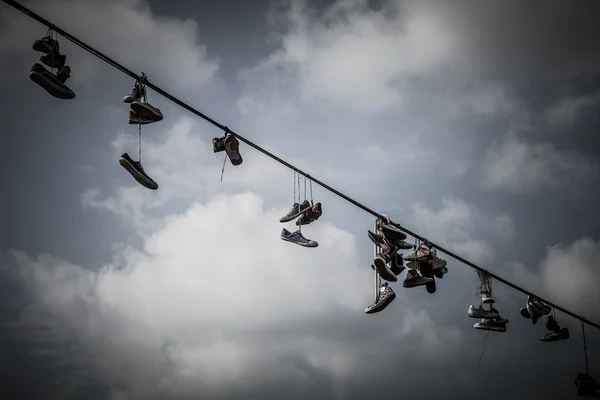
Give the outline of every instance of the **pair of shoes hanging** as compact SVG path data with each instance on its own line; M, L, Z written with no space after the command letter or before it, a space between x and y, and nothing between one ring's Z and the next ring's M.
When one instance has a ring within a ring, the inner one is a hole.
M545 325L548 332L544 336L540 338L540 341L547 342L554 342L569 339L570 335L568 328L561 328L560 325L553 315L546 315L546 321Z
M243 159L240 153L239 148L239 142L236 137L231 134L227 132L224 136L219 138L212 138L213 148L213 152L216 153L225 151L232 165L237 166L243 163Z
M551 312L552 308L541 301L541 300L534 296L528 296L526 306L521 308L520 312L523 317L527 319L531 319L532 323L536 324L539 319L547 315Z
M398 280L397 276L401 274L405 269L403 255L397 252L401 249L406 249L408 244L405 242L406 234L391 224L390 219L383 215L383 219L378 218L375 223L375 232L368 230L368 236L375 246L380 249L377 254L371 267L376 270L381 278L389 282L395 282Z
M300 194L300 177L298 173L298 202L296 202L296 172L294 172L294 203L290 211L279 219L281 223L286 223L296 219L295 223L298 227L298 230L291 232L285 228L282 229L280 236L282 240L294 243L304 247L318 247L318 242L305 238L301 231L303 225L307 225L318 220L321 216L323 211L321 202L314 203L312 199L312 180L310 184L311 199L310 203L306 198L302 203L299 202ZM305 197L306 195L306 176L305 178Z
M472 318L479 318L480 322L475 323L473 326L474 329L481 330L501 332L507 332L506 324L510 321L506 318L502 317L498 310L492 306L496 301L491 292L491 281L489 277L480 275L480 280L484 280L480 284L486 288L480 290L479 299L480 297L480 304L477 308L470 304L468 311L468 316ZM488 306L488 309L484 308L484 304Z
M392 288L390 288L387 282L382 283L384 284L379 285L377 292L376 298L374 303L365 308L365 314L372 314L380 312L384 310L396 297L396 295Z
M32 46L33 50L44 54L39 58L41 62L57 72L48 71L44 66L39 63L34 63L30 70L29 76L31 80L47 91L51 95L60 99L72 99L76 97L75 93L69 88L65 84L70 75L71 70L69 66L65 65L66 61L66 56L60 53L60 47L58 41L53 36L52 30L47 35L41 39L35 40Z
M425 241L417 246L416 251L406 256L405 259L407 262L406 266L409 268L403 285L407 288L425 286L428 293L432 294L436 292L437 288L435 278L442 279L444 275L448 272L446 261L437 256L437 250L429 242Z
M122 167L129 172L136 181L143 186L151 190L158 190L158 185L145 171L141 162L141 126L161 121L163 119L163 115L159 108L152 106L147 100L147 95L144 83L146 77L142 73L142 78L135 82L133 89L127 95L123 97L122 102L130 104L130 108L128 118L128 123L138 125L139 146L139 160L135 162L126 152L119 158L119 162Z

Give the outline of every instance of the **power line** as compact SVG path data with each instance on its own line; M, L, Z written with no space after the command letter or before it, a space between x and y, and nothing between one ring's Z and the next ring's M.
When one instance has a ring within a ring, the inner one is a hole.
M180 100L157 86L146 80L145 85L190 112L196 115L225 132L234 136L251 147L331 192L377 218L381 219L382 215L323 182L313 177L291 164L271 153L199 111ZM480 272L485 272L492 278L524 294L537 297L546 304L582 322L599 329L600 325L588 320L584 316L578 315L564 308L550 302L486 270L417 234L397 223L392 223L399 229L421 241L427 241L438 250ZM70 34L17 2L12 0L1 0L39 22L112 66L136 80L140 80L140 76Z

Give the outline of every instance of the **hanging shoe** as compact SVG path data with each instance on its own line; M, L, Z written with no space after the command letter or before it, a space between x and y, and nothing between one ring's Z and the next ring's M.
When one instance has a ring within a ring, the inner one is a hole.
M140 84L136 81L132 90L127 95L123 97L122 102L127 103L133 103L134 101L141 102L142 98L144 97L146 93L145 91L145 87L138 85Z
M431 254L430 247L424 243L419 246L419 248L415 252L404 257L405 260L410 261L425 261L431 258Z
M494 299L490 294L490 293L486 291L482 291L481 293L481 297L482 303L487 304L492 304L496 301Z
M526 307L522 307L520 310L521 315L525 318L527 319L531 319L532 316L531 315Z
M557 331L556 332L560 339L562 340L566 340L570 338L570 334L568 328L564 327L565 328L562 328Z
M55 68L59 69L63 67L65 65L66 61L66 55L56 54L51 54L48 54L40 56L40 61L47 66L51 68Z
M556 320L552 315L548 315L547 317L546 315L546 321L545 325L548 330L552 332L556 332L556 331L560 330L560 326Z
M506 318L499 316L501 317L494 318L493 320L498 323L501 324L507 325L510 321Z
M385 260L381 257L377 257L374 261L374 265L381 278L389 282L395 282L397 281L397 277L391 270L388 266Z
M213 138L212 140L213 148L213 152L216 153L225 151L225 137L220 137L222 138Z
M438 257L437 257L432 260L429 261L432 267L433 274L436 278L441 279L442 279L444 275L448 273L448 270L446 266L447 264L446 260L444 260Z
M300 226L301 225L307 225L319 219L322 214L322 207L320 202L317 202L303 213L296 221L296 225Z
M47 70L39 63L34 63L30 71L29 77L34 82L40 86L53 96L60 99L72 99L76 97L74 92L65 85L64 83L69 76L70 70L69 66L64 66L56 76Z
M398 276L406 269L404 265L403 259L403 255L401 254L396 254L388 264L389 265L389 269L397 276Z
M423 286L432 281L432 278L427 278L420 276L416 270L412 269L411 270L407 270L406 277L403 283L403 288L411 288L421 286Z
M374 303L366 308L365 311L366 314L372 314L383 311L396 297L396 295L393 290L389 287L387 282L385 282L379 287L379 291L376 299Z
M129 111L128 118L128 122L129 124L140 125L138 124L145 125L150 124L156 121L154 121L147 119L142 116L138 115L134 112L130 110Z
M60 48L58 41L49 36L46 36L41 39L35 40L32 46L33 50L47 54L55 53L59 53Z
M504 324L497 322L493 319L483 319L479 322L474 324L474 328L479 330L483 330L501 332L505 332L507 331L506 324Z
M158 190L158 184L146 174L140 162L132 160L128 154L124 153L119 160L120 165L126 169L134 178L138 183L147 188L153 190Z
M393 225L383 222L382 222L380 226L381 228L381 232L387 237L395 241L399 241L407 239L407 235L402 231L398 228Z
M294 204L292 208L285 216L281 217L280 222L283 223L289 222L298 217L312 206L311 205L308 201L309 200L304 200L301 204L295 203Z
M156 122L163 120L163 115L159 108L153 106L149 103L145 103L138 101L133 101L130 107L132 111L146 119Z
M470 305L468 311L468 313L469 317L473 318L490 319L500 318L501 317L499 313L495 309L491 308L488 310L484 309L481 305L477 307Z
M232 165L236 166L240 165L243 161L242 157L239 151L239 141L232 135L228 135L225 140L225 150L229 158Z
M408 250L413 249L414 246L410 243L409 243L404 240L400 240L395 242L395 244L399 247L397 248L404 250Z
M289 232L287 229L283 228L281 234L281 238L282 240L294 243L304 247L318 247L318 243L315 241L307 239L303 236L301 232L297 231L293 233Z

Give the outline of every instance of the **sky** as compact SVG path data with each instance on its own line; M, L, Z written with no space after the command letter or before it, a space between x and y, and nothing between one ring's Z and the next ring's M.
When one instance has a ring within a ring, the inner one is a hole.
M28 78L29 67L40 57L30 46L47 28L3 3L0 7L0 85L3 95L0 170L2 189L0 215L0 368L3 396L9 399L394 399L485 398L492 399L575 399L574 374L586 370L580 322L557 312L558 322L570 329L571 339L553 344L538 341L546 329L519 316L527 296L494 282L497 309L510 320L507 333L475 331L466 309L477 302L476 271L447 257L449 271L432 296L422 288L404 289L400 282L390 284L398 298L383 312L367 316L363 309L374 301L373 248L366 234L374 218L314 184L312 197L323 204L323 216L302 231L320 246L310 250L280 240L281 218L292 206L294 173L242 143L243 165L226 164L222 183L223 153L213 154L211 140L222 132L149 89L149 101L165 114L161 122L143 127L142 162L147 173L161 185L156 192L140 187L117 162L123 151L137 158L137 127L127 124L128 106L120 100L132 88L132 79L59 36L60 46L72 71L67 84L78 96L72 100L55 100ZM362 0L298 1L31 0L23 4L136 73L145 72L153 83L301 169L434 242L543 297L596 322L600 321L600 229L599 222L600 120L600 6L599 2L470 1ZM590 326L586 331L590 373L600 380L600 333Z

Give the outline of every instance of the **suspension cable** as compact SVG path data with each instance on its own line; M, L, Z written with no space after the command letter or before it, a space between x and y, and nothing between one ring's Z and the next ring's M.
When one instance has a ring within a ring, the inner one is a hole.
M145 85L169 100L227 133L232 135L256 150L317 184L323 188L377 218L381 219L382 215L323 182L309 175L298 168L247 139L232 131L226 126L219 123L145 79ZM582 322L599 329L600 325L589 320L564 308L550 302L484 269L446 249L432 242L412 231L396 223L392 224L409 235L422 242L428 242L439 251L456 260L480 272L485 272L492 278L526 295L533 296L552 307ZM55 32L129 76L139 81L142 77L98 51L14 0L2 0L2 1L51 29Z

